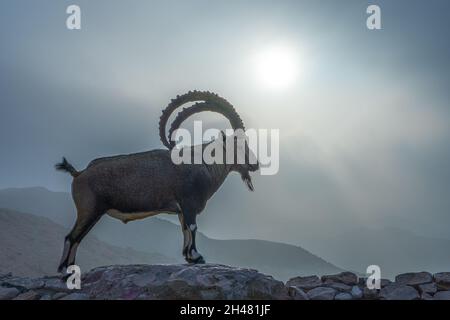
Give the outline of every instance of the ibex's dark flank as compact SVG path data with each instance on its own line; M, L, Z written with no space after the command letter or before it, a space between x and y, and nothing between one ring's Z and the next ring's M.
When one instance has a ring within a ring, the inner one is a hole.
M74 264L77 246L93 226L105 213L124 222L140 219L161 213L178 214L184 235L183 254L188 262L200 263L204 261L202 256L198 254L195 245L196 217L204 208L206 203L222 184L230 171L238 171L249 187L253 188L249 173L258 169L258 164L185 164L177 165L172 161L170 149L176 145L164 134L167 120L176 108L187 102L202 100L204 101L180 112L171 127L170 133L177 129L186 118L193 114L204 111L216 111L227 117L234 129L244 129L242 121L232 106L224 99L212 93L195 91L175 98L164 111L160 121L160 133L162 141L170 150L155 150L146 152L95 159L83 171L78 171L64 158L62 163L55 165L56 169L69 172L74 178L72 185L72 194L77 210L77 221L65 241L65 246L59 270ZM245 152L250 152L247 146Z

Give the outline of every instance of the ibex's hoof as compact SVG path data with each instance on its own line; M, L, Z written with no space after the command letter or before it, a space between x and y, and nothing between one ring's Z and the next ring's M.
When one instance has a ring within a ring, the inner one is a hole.
M66 263L62 263L58 266L57 271L59 273L65 274L66 272L67 267Z
M205 264L205 261L203 257L201 256L193 263L200 264Z
M188 264L189 263L196 264L205 264L205 261L203 257L201 256L197 257L199 258L193 259L187 259Z
M60 278L62 282L66 282L71 275L72 274L62 274L61 273Z

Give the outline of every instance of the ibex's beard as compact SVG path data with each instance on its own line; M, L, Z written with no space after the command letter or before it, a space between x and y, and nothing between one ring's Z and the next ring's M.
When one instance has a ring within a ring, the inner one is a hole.
M248 171L244 173L241 173L241 177L242 179L246 184L246 185L250 191L254 191L254 186L253 186L251 178Z

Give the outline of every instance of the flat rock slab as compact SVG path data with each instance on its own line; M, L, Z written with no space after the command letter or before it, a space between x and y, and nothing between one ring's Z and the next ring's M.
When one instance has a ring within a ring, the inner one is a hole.
M232 267L214 264L195 265L139 265L102 267L93 269L82 278L82 286L81 293L85 294L94 299L291 299L286 288L282 282L251 269Z

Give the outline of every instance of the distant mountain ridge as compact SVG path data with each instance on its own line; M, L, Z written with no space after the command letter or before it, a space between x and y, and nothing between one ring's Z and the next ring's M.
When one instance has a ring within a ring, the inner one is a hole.
M71 194L64 192L59 192L51 191L43 187L30 187L28 188L9 188L0 190L0 208L7 208L21 212L29 213L45 217L65 227L71 227L76 217L76 212L74 206L67 205L72 202Z
M341 269L300 247L286 244L262 240L215 240L198 233L198 247L209 263L220 263L242 267L250 267L272 275L280 279L287 279L294 276L312 274L327 274L341 272ZM183 262L181 254L182 234L179 226L167 221L154 217L125 225L118 221L109 217L104 217L93 229L88 236L95 235L100 240L117 247L129 247L138 252L157 254L177 262ZM71 227L76 215L71 197L68 193L60 192L53 192L41 187L33 188L15 188L0 190L0 206L14 210L30 213L40 217L45 217L65 227ZM58 247L62 249L64 235L59 231L54 241ZM83 248L88 249L91 244L83 241L80 246L80 250ZM136 260L121 263L148 263L145 261L134 261ZM54 259L58 260L61 253L58 249ZM16 246L15 251L20 252L20 246ZM35 235L38 242L40 235ZM20 219L14 223L21 224ZM122 257L126 260L127 254Z
M395 228L360 228L349 231L350 237L343 235L330 237L324 236L323 240L328 244L326 248L320 252L328 258L335 262L352 270L364 270L368 265L375 264L381 267L383 277L392 279L397 274L404 272L414 272L426 270L433 273L450 269L450 256L448 253L450 246L450 240L420 236L406 230Z

